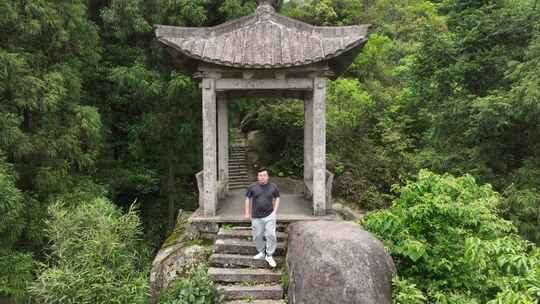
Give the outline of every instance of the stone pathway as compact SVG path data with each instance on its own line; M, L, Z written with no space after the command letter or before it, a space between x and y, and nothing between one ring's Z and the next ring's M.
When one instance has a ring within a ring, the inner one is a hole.
M230 148L229 155L229 189L243 189L247 187L250 183L247 158L247 148L245 135L238 129L231 129L231 133L233 134L234 140Z
M210 267L208 273L210 279L217 283L219 288L224 291L227 304L278 304L287 303L283 300L284 292L281 282L286 251L287 237L284 225L278 224L277 230L278 246L275 256L277 267L272 269L265 260L256 260L252 258L257 252L254 243L251 238L251 227L240 226L230 227L220 227L214 246L214 251L209 260Z

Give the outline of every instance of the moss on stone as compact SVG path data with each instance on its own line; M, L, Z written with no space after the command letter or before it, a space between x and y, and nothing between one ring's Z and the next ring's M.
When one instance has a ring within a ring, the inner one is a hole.
M162 246L162 249L181 242L185 242L189 241L190 237L189 235L190 233L189 219L192 213L190 212L183 212L177 219L173 232L167 237Z

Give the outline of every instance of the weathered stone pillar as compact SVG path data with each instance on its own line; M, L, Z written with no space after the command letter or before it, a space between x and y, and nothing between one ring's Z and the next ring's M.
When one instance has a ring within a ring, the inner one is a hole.
M310 92L304 99L304 157L304 184L312 183L313 177L313 96Z
M215 79L211 78L203 78L202 83L202 107L203 129L203 167L204 171L203 178L204 181L202 197L203 195L203 207L205 216L215 216L217 205L217 160L216 137L216 104Z
M227 182L226 191L228 191L228 168L229 154L228 143L229 145L228 136L228 102L225 94L219 94L217 97L217 106L218 128L218 180L222 178L221 182Z
M313 129L313 201L314 215L325 215L326 210L326 126L325 113L326 77L314 77L313 100L313 121L312 123Z

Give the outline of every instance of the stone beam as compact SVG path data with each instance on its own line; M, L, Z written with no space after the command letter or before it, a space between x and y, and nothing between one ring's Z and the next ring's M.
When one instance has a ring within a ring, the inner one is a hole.
M306 78L299 78L277 79L248 79L225 78L216 80L216 91L231 90L246 90L259 89L266 90L270 89L275 90L313 90L313 80Z

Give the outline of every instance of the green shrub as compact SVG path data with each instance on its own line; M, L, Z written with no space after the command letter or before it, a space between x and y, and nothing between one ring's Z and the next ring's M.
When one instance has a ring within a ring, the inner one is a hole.
M12 297L17 300L24 301L27 295L26 290L27 286L33 281L32 272L34 268L34 261L31 254L27 253L24 253L12 250L0 249L0 295L7 295Z
M502 197L487 185L479 186L471 176L455 177L448 175L440 176L428 171L421 170L416 181L397 189L399 196L390 208L368 214L362 221L362 225L381 239L394 259L399 275L422 291L430 303L491 303L519 304L540 298L540 252L537 247L515 234L516 230L512 223L501 218L497 208Z
M262 130L265 135L265 147L261 147L267 152L261 156L265 156L264 165L268 167L271 175L280 176L292 176L301 177L303 170L303 107L302 103L297 101L289 101L279 103L267 104L259 109L257 118L256 127Z
M514 172L510 178L510 185L503 191L504 197L501 203L504 218L511 220L516 225L521 236L537 244L540 244L540 161L531 159L524 162L523 166Z
M12 165L6 162L0 149L0 232L0 248L11 248L12 244L21 236L25 224L24 211L24 198L22 193L15 185L16 179L16 175Z
M195 269L186 277L174 280L160 296L158 300L158 304L218 304L223 302L223 295L216 287L214 283L207 277L207 267L204 265L200 265Z
M393 304L424 304L427 300L422 291L418 289L415 285L404 279L402 279L397 276L393 278Z
M517 189L513 184L504 191L505 198L501 203L501 208L503 211L504 217L512 221L516 226L521 236L540 245L540 192L535 189Z
M146 257L145 249L141 245L142 232L138 216L133 209L124 214L115 206L105 199L100 198L68 208L63 202L58 202L49 207L50 219L46 221L46 234L50 242L50 256L48 262L42 265L37 280L28 288L38 303L146 303L148 294L147 270L149 266Z

